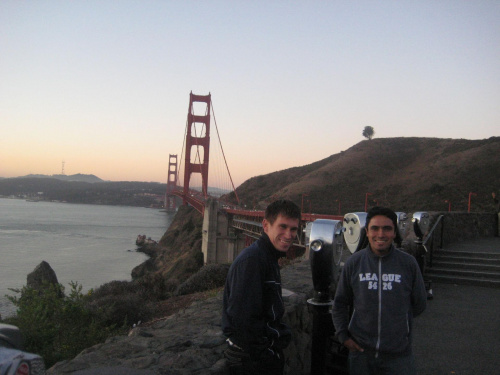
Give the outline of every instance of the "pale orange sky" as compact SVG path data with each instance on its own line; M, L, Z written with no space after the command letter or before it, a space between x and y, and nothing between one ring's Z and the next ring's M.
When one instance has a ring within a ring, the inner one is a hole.
M311 163L347 149L362 140L362 130L367 125L375 127L375 137L425 137L481 139L500 135L500 22L500 3L492 1L424 1L246 2L215 1L207 2L110 1L59 2L54 0L23 2L7 0L0 3L0 177L61 173L63 160L66 174L93 174L105 180L167 181L168 154L181 154L190 92L203 95L211 92L219 132L235 185L253 176ZM212 124L212 140L218 139Z

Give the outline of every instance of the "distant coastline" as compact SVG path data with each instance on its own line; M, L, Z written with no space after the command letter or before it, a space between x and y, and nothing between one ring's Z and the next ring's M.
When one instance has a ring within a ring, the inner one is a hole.
M37 201L60 202L105 205L116 205L162 209L164 205L165 194L167 185L159 182L105 181L94 175L75 174L70 176L62 175L30 175L12 178L0 178L0 197L7 198L16 198ZM209 188L210 195L219 196L229 192L224 190L215 188ZM180 197L177 205L181 205Z

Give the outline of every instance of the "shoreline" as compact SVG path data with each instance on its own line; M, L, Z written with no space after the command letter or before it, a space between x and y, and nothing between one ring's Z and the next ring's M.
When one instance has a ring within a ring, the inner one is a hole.
M55 202L47 202L31 203L21 199L0 198L0 209L4 214L0 220L0 242L2 242L2 257L3 265L0 281L0 313L3 319L16 315L17 308L5 296L17 297L20 295L8 289L21 289L26 285L27 277L41 261L47 261L55 271L59 282L68 292L70 281L78 282L86 292L97 289L103 284L118 280L132 281L132 270L146 261L154 254L146 248L138 249L135 243L136 238L130 234L145 232L156 240L163 236L173 220L173 215L131 206L119 206L84 204L59 204Z

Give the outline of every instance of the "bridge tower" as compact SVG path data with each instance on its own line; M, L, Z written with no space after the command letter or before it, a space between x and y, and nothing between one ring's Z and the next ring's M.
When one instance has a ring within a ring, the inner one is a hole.
M183 203L187 204L186 198L189 194L189 184L192 173L200 173L202 180L202 192L204 197L207 198L209 157L210 135L210 121L211 99L211 94L205 95L196 95L191 92L190 96L189 111L187 120L186 137L186 144L185 163L183 195L184 196ZM206 110L204 115L195 115L193 105L198 102L206 104ZM197 129L196 124L202 124L202 128L199 135ZM200 155L200 148L203 148L203 160ZM192 152L194 153L194 162L190 161Z
M175 211L177 207L176 206L176 197L171 193L176 189L177 185L177 175L178 177L177 168L177 154L173 155L174 154L169 154L169 158L168 177L166 192L165 197L165 210L170 211Z

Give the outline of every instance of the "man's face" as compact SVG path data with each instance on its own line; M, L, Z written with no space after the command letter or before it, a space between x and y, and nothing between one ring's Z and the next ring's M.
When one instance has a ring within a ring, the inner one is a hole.
M374 253L380 256L387 254L396 236L395 228L392 220L385 216L381 215L377 215L372 218L369 223L367 230L367 235L371 249Z
M280 213L272 225L267 219L263 219L263 227L264 231L269 237L276 250L283 252L288 251L297 235L299 223L299 219L294 219L284 216L283 217Z

